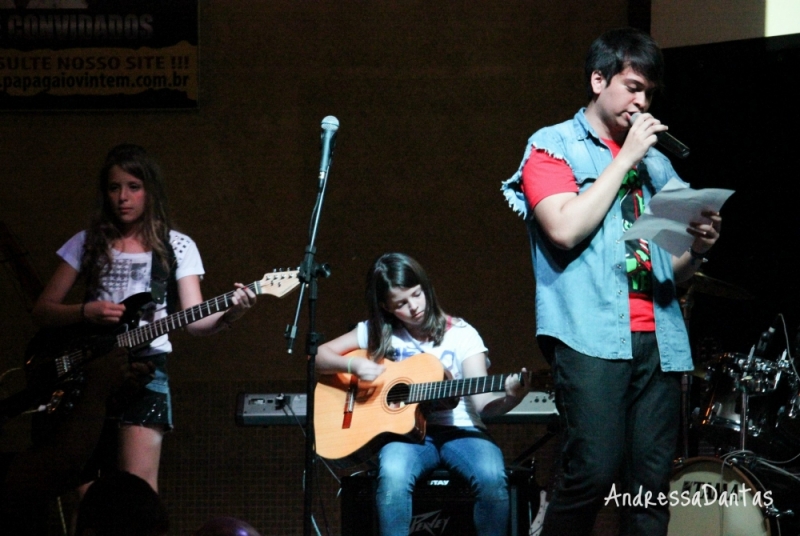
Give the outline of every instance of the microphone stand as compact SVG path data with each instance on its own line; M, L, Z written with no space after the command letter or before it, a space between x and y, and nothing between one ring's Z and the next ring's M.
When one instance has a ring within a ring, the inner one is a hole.
M315 244L322 207L327 184L327 170L320 174L320 183L316 201L312 214L309 235L309 243L306 247L303 261L299 269L298 277L302 283L293 324L286 328L285 336L288 340L287 352L291 355L296 332L306 286L309 290L308 301L309 322L306 343L307 367L307 401L305 435L305 462L303 486L304 496L303 535L310 536L313 519L312 511L313 483L315 456L314 410L315 364L318 345L322 336L316 332L316 305L318 294L318 277L330 277L330 267L326 264L320 264L315 260L316 250Z

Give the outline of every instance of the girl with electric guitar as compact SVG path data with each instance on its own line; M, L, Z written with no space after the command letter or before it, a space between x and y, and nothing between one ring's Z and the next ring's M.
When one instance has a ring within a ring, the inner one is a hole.
M160 167L144 149L136 145L124 144L111 149L100 172L96 210L88 229L75 235L58 251L61 261L33 309L34 319L43 327L63 327L75 324L109 328L122 323L131 315L140 315L136 323L149 324L166 317L172 308L185 310L203 302L200 283L204 270L197 247L189 237L171 229ZM171 402L165 360L172 347L167 336L163 334L132 352L131 361L154 365L154 378L117 414L108 416L118 443L118 452L112 453L120 469L144 478L157 492L159 465L163 433L172 428ZM186 330L195 335L207 335L226 329L255 303L256 297L251 289L237 283L227 310L214 313L188 325ZM64 303L71 289L79 280L85 284L85 299L79 303ZM141 308L121 301L148 292ZM96 475L91 463L87 468L83 490ZM95 454L101 453L104 441L95 448Z
M409 441L399 436L383 445L378 454L379 473L376 501L381 536L407 535L412 518L412 490L416 481L426 473L442 465L464 477L470 484L476 499L473 517L478 535L506 535L509 510L507 483L502 452L487 433L480 418L504 413L518 404L529 390L530 374L523 368L521 374L509 375L495 390L505 390L505 396L486 392L437 402L426 407L425 418L427 425L422 442ZM405 254L390 253L381 256L372 264L367 279L367 303L370 315L369 320L359 323L355 329L321 346L318 350L316 369L322 375L349 373L360 386L378 386L391 364L383 359L400 362L419 354L431 354L439 360L444 371L456 380L486 377L488 364L487 351L478 332L462 319L449 316L442 310L426 273L419 263ZM348 419L340 428L356 427L360 412L359 403L365 396L354 394L352 421ZM346 355L357 349L367 349L367 358ZM317 448L327 435L316 435ZM394 412L389 403L387 418ZM447 386L451 382L437 382Z

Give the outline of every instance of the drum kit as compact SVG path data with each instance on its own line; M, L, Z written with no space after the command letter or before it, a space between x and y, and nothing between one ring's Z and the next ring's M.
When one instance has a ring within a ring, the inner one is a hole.
M749 353L717 353L702 361L693 372L684 374L682 385L682 456L676 461L671 482L669 501L671 513L669 535L724 535L729 536L774 535L800 536L800 378L789 348L783 317L779 315L774 324L765 331ZM734 299L752 299L751 295L745 290L698 272L687 284L688 288L681 300L684 317L688 328L694 292ZM775 340L782 336L787 340L783 352L770 358Z

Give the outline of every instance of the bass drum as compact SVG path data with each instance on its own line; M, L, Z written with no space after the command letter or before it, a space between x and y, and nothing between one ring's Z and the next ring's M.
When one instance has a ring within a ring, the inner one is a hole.
M797 483L780 473L771 471L768 467L755 463L746 468L740 464L723 463L719 458L698 457L679 461L674 469L670 487L670 509L669 536L782 536L799 534L797 520L788 511L798 512L797 505L800 494Z

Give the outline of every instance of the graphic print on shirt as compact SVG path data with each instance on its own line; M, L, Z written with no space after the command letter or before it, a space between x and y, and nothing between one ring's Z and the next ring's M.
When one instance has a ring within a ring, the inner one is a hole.
M647 240L640 239L626 241L626 269L628 276L630 293L644 294L648 296L652 295L652 264L649 247ZM623 230L627 231L641 215L645 208L642 187L642 182L637 169L632 169L625 175L618 196L622 212L623 224Z
M108 273L103 282L105 294L104 298L114 302L119 303L129 296L137 293L149 291L150 283L150 266L148 262L137 262L128 258L116 258L111 261L111 266Z

